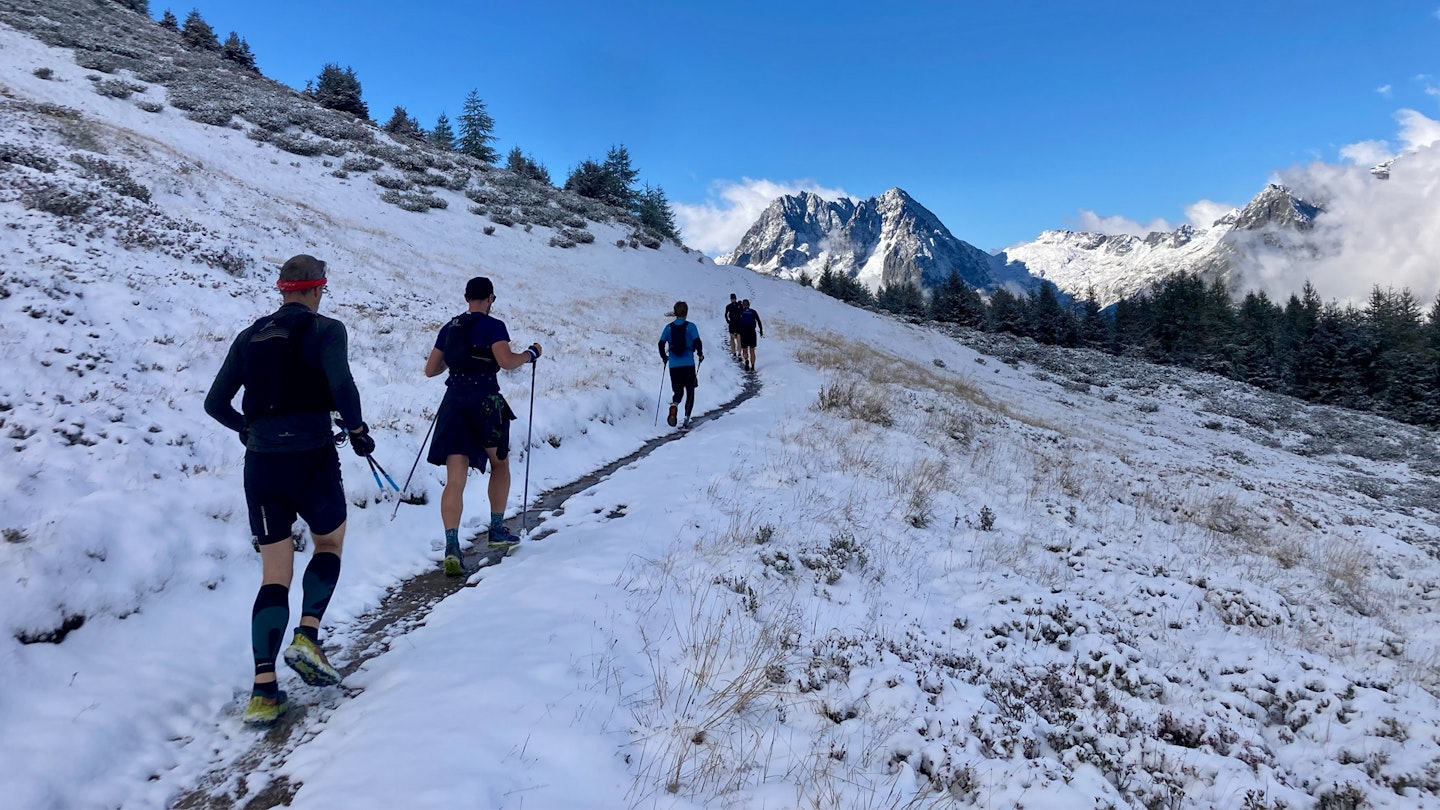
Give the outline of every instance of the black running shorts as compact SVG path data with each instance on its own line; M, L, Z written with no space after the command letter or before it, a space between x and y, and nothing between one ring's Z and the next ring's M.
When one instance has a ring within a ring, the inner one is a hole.
M251 533L262 546L289 539L297 516L304 519L313 535L326 535L338 529L346 520L346 505L338 454L332 445L311 450L291 453L267 453L247 452L245 458L244 485Z
M672 390L677 396L684 390L698 387L697 367L693 365L677 366L668 368L672 386Z
M740 331L740 344L742 348L752 348L757 346L757 340L756 329L752 327L750 328L742 328Z
M495 449L497 458L502 460L508 457L510 438L510 422L517 418L501 394L472 395L452 385L447 390L437 414L433 438L427 457L429 463L443 467L450 455L466 455L469 467L485 471L488 459L487 449Z

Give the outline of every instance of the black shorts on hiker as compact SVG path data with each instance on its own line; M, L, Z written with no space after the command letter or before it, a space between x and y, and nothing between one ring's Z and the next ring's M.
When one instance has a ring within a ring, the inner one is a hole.
M697 368L693 365L677 366L668 368L673 392L677 401L682 393L688 389L692 390L698 386Z
M324 447L298 452L246 452L244 468L244 486L251 532L260 545L265 545L289 539L297 516L304 519L313 535L326 535L338 529L346 520L346 503L338 455L333 444Z
M488 460L487 449L495 449L497 458L506 460L509 450L510 422L517 418L501 394L475 394L458 387L449 387L442 401L436 419L434 436L427 456L428 463L443 467L448 457L456 454L468 456L468 467L485 471Z
M757 344L757 338L756 329L752 328L746 329L742 328L740 331L740 344L742 348L754 348Z

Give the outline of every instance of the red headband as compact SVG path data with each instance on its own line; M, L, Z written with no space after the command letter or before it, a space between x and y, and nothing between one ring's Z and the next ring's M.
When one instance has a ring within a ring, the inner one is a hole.
M328 281L324 278L314 280L292 281L283 280L277 281L276 285L282 292L299 292L321 287L325 286Z

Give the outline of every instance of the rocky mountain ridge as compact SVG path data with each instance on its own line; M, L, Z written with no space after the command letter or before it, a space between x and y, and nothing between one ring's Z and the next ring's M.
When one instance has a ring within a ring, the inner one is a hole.
M986 292L1004 284L1013 284L1023 291L1039 282L1001 260L955 237L937 217L902 189L895 187L876 197L860 201L846 199L827 201L809 191L778 198L764 211L733 251L720 259L721 263L743 266L761 273L794 279L804 273L814 278L828 265L832 271L857 279L873 291L887 285L916 284L924 288L936 286L954 270L969 284Z

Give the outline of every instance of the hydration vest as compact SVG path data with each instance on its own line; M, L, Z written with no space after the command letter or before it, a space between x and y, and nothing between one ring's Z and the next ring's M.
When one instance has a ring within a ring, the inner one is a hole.
M335 407L327 378L318 364L318 354L308 362L304 350L305 336L315 334L318 315L310 310L272 314L260 319L254 324L243 352L243 385L242 412L248 422L295 413L314 412L328 413Z
M499 367L490 346L478 347L474 345L475 330L481 319L488 317L482 313L465 313L450 321L442 353L447 367L451 373L464 376L477 376L498 373Z
M669 336L667 341L669 345L669 353L673 355L684 356L691 352L691 347L688 341L688 321L672 322L669 326Z

